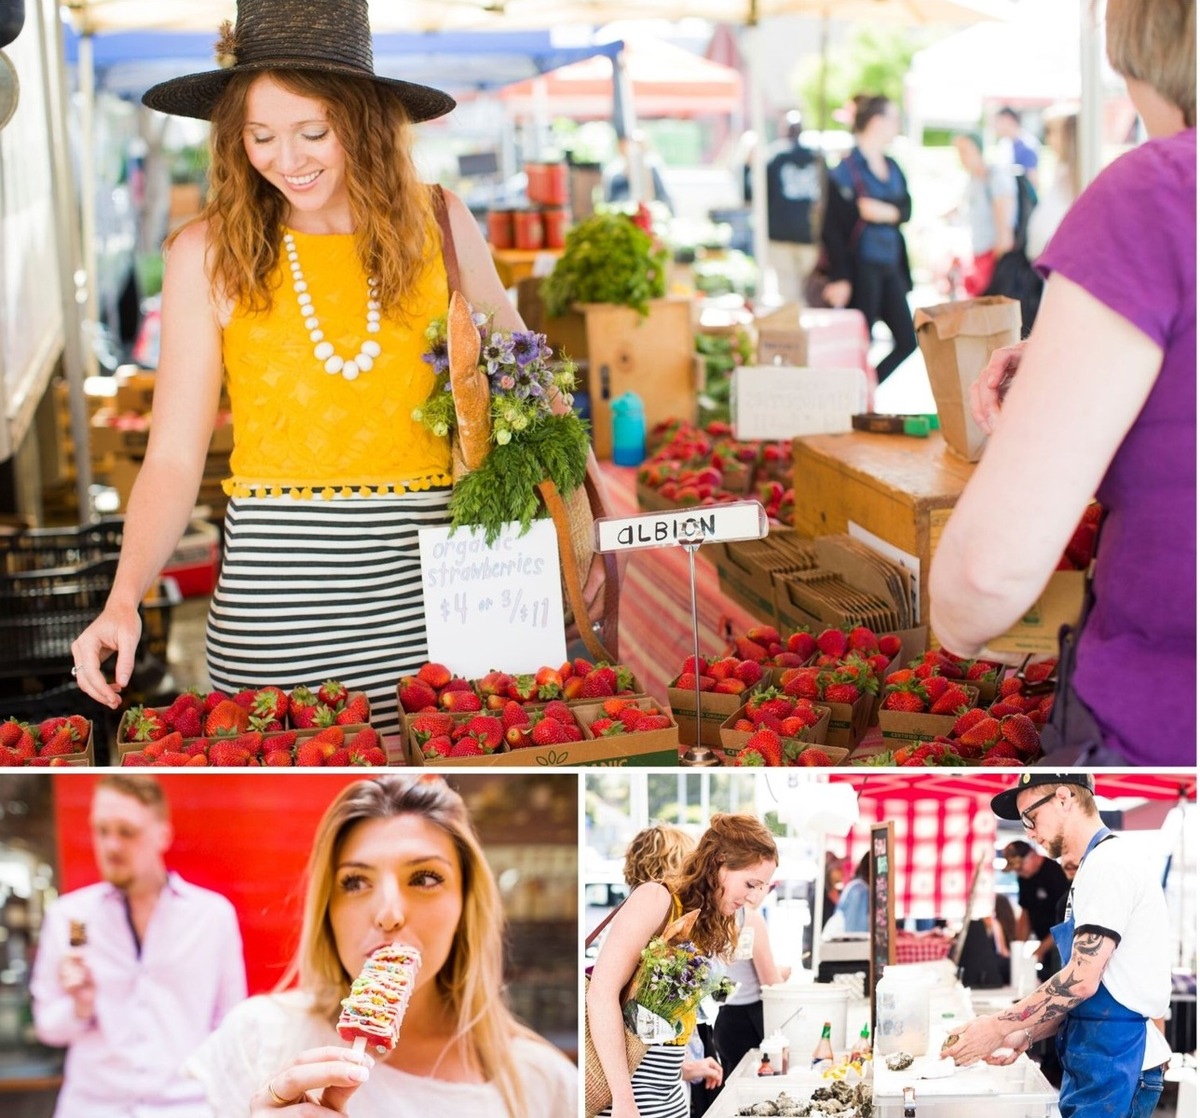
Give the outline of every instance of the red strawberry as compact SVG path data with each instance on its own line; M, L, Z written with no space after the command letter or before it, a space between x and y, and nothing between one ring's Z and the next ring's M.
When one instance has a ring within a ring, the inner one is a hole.
M468 720L466 724L466 733L478 739L488 753L493 752L500 747L503 737L503 723L497 718L480 715Z
M205 695L203 701L206 714L215 708L221 702L229 700L230 696L219 690L211 690Z
M203 737L193 738L185 741L182 747L183 752L192 756L199 754L206 756L210 745L209 739Z
M647 713L643 717L638 725L638 731L648 731L662 729L669 729L672 725L670 717L662 713Z
M712 689L714 693L721 694L742 694L748 689L748 685L740 679L732 677L716 681Z
M708 661L703 657L688 656L685 660L680 670L680 674L685 674L690 673L698 675L703 675L708 674Z
M280 750L264 750L263 763L265 767L292 767L293 763L292 758L292 754L290 750L278 749Z
M38 751L38 756L43 757L59 756L78 752L80 748L64 719L59 729L46 740Z
M966 745L973 746L977 745L988 746L999 740L1001 729L999 721L989 717L984 717L958 736L960 741Z
M765 647L747 636L735 638L734 649L739 660L749 660L760 663L768 659L769 653Z
M811 633L802 630L790 634L787 641L787 650L792 653L798 655L802 661L807 661L817 652L818 648L816 640Z
M387 757L384 751L377 745L359 750L350 749L350 761L352 765L357 765L373 767L382 767L387 765Z
M573 725L575 721L574 716L569 707L562 701L556 700L548 703L543 710L543 714L556 720L566 725Z
M785 672L783 690L788 696L815 699L820 698L819 671L814 668L796 669L795 675L788 676Z
M778 766L782 764L783 758L783 746L779 734L771 730L761 729L750 736L745 748L754 749L763 756L767 764L771 766Z
M201 736L203 732L203 720L202 709L194 706L186 706L177 711L171 722L173 728L185 738L192 738Z
M984 680L994 680L999 667L995 664L984 660L976 660L969 667L966 674L966 678L971 681Z
M488 752L477 739L468 736L463 738L452 747L449 756L454 757L471 757L484 755Z
M864 626L855 626L847 635L847 642L850 650L856 651L868 655L875 652L879 647L879 639L872 630Z
M761 767L766 766L768 762L761 752L748 746L742 748L735 757L733 762L735 766L746 767Z
M603 735L615 725L619 725L619 729L623 730L623 726L615 722L614 719L605 717L595 720L591 723L589 728L594 735Z
M827 767L832 765L832 760L828 753L818 747L809 747L801 752L797 759L798 765L806 767Z
M326 767L348 767L351 762L351 755L349 750L345 748L340 748L329 755L325 762Z
M677 688L688 690L696 690L697 684L702 692L714 691L717 681L713 677L705 675L697 676L689 671L680 674L673 686Z
M415 676L408 676L400 679L398 683L398 697L403 710L408 713L415 713L429 707L436 707L438 696L433 687L423 680Z
M258 694L258 689L254 688L244 688L231 696L231 701L242 707L249 713L252 709Z
M250 716L246 708L230 699L219 704L207 715L204 726L204 731L207 736L238 734L245 732L249 726Z
M288 716L293 726L302 728L311 725L311 712L319 701L314 691L307 687L301 686L291 690L288 699Z
M931 703L941 698L951 686L951 680L945 676L934 674L924 679L921 687Z
M449 690L442 693L439 702L442 708L453 713L472 712L481 710L483 706L481 698L471 690Z
M189 765L193 762L194 758L189 755L179 751L168 751L161 755L158 763L166 767L184 767Z
M894 634L885 634L879 638L879 651L890 659L895 657L901 651L902 643L900 637Z
M435 690L441 690L453 677L451 671L444 665L434 662L427 662L418 669L417 677L426 683Z
M538 697L543 700L549 700L557 698L562 695L563 680L559 670L549 667L543 667L535 674L535 682Z
M738 663L733 672L734 677L748 686L754 686L762 680L764 673L762 666L757 662L750 660L743 660Z
M1036 726L1029 717L1022 714L1015 714L1002 719L1000 723L1001 735L1003 740L1014 745L1023 759L1028 760L1035 756L1040 749L1040 736Z
M1028 665L1024 672L1026 682L1031 684L1043 682L1055 673L1057 663L1056 659L1052 659Z
M265 735L262 741L262 750L264 754L272 752L286 751L290 754L294 747L297 740L297 733L290 730L276 733Z
M348 696L343 707L335 715L335 722L340 725L346 725L364 723L368 721L370 712L368 696L363 692L354 692Z
M780 643L780 635L776 628L768 625L758 625L749 629L746 634L749 639L764 647Z
M448 735L440 734L432 737L425 742L423 748L423 755L428 760L449 756L454 744Z
M126 728L123 740L133 742L147 742L156 740L164 736L169 732L159 712L143 706L135 706L130 708L126 715Z
M183 753L187 760L183 762L184 767L206 767L210 764L207 757L204 753L194 754Z
M432 737L442 734L449 734L453 726L453 718L448 714L430 712L416 715L409 724L409 730L419 743L423 743Z
M28 724L10 718L0 725L0 746L9 749L13 749L21 738L28 728Z
M317 696L319 700L337 710L340 704L347 699L349 692L345 684L335 679L330 679L323 682L317 689Z
M120 767L147 767L151 765L151 760L141 752L137 751L132 751L124 754L121 759L121 763Z
M508 700L503 708L501 716L502 722L506 730L515 727L527 726L530 721L529 714L521 704L513 700Z
M321 744L311 739L300 744L297 748L295 754L295 767L323 767L326 761L327 753Z
M902 686L887 691L880 708L892 711L916 713L923 713L926 709L926 704L919 691ZM828 698L828 689L826 695Z
M345 741L345 735L343 729L339 726L330 726L321 729L309 740L309 744L316 744L322 749L327 757L333 752L342 747Z
M960 739L969 730L988 717L988 713L980 708L971 708L963 713L956 721L952 731L953 735Z
M155 741L147 744L142 751L153 759L161 758L166 752L183 752L183 737L178 731L174 731Z
M861 697L862 692L859 686L854 683L844 682L846 683L836 683L826 686L822 697L826 702L853 704Z
M216 767L248 767L251 755L250 751L246 749L240 737L218 739L210 744L208 755L209 765Z
M1000 741L988 750L985 757L994 762L999 759L1003 759L1010 763L1020 764L1024 759L1018 747L1009 741Z
M930 712L934 714L957 714L961 709L970 707L970 697L966 691L957 686L951 686L930 706Z
M288 715L289 707L289 696L283 689L273 686L268 686L259 689L255 695L251 708L252 713L267 721L278 721L281 725Z
M378 732L372 728L367 727L358 731L350 741L347 747L353 752L361 752L371 749L380 747L381 741Z
M839 629L829 628L820 633L816 639L818 649L824 654L839 659L845 656L850 647L847 634Z
M57 732L68 723L65 716L56 716L47 718L40 723L37 728L38 736L41 742L45 743L52 739Z
M707 674L716 681L727 678L733 675L740 661L735 657L725 657L711 662L708 667Z

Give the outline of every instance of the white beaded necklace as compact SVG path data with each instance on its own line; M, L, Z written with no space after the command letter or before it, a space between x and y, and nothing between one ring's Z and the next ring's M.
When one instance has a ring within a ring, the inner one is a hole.
M359 353L354 358L344 359L335 353L332 343L325 340L299 261L299 256L295 240L291 232L284 232L283 241L293 279L293 286L305 325L311 339L315 344L314 355L329 374L340 373L347 381L354 381L360 372L368 372L382 352L379 343L370 338L362 343ZM366 328L369 335L380 332L380 304L377 298L378 279L368 276Z

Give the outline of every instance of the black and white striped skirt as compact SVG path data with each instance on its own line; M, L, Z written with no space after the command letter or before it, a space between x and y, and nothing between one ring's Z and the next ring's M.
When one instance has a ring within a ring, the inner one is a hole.
M299 500L286 496L233 498L227 507L222 568L207 620L207 662L212 685L225 691L272 684L288 689L335 679L370 696L372 726L392 740L400 733L395 682L428 659L418 538L418 528L448 524L449 487L394 496Z
M651 1045L630 1079L640 1118L688 1118L690 1107L689 1095L682 1079L682 1066L687 1053L687 1046L665 1045ZM611 1114L606 1109L601 1115Z

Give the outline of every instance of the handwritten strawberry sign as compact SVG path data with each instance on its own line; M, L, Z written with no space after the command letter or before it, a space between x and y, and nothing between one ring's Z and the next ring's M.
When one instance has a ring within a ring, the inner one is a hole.
M536 521L524 536L518 523L507 525L492 545L486 545L482 533L459 528L452 536L449 527L424 528L419 531L429 659L447 666L457 675L477 679L493 669L513 673L532 672L547 664L558 664L566 659L565 628L557 540L551 520Z

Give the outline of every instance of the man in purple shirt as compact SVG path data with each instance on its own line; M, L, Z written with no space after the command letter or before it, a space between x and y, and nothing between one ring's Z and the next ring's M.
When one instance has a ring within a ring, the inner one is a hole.
M189 884L165 867L164 856L172 840L168 805L160 785L150 777L113 774L97 783L90 820L97 866L103 881L62 896L47 912L31 980L36 1033L45 1044L68 1047L64 1080L53 1118L212 1118L199 1084L181 1075L180 1065L247 993L241 939L234 907L220 895Z

